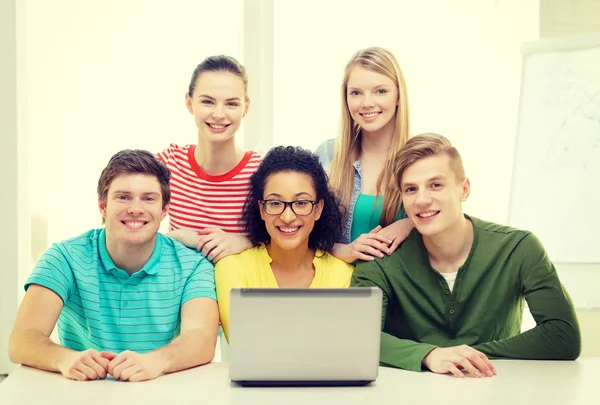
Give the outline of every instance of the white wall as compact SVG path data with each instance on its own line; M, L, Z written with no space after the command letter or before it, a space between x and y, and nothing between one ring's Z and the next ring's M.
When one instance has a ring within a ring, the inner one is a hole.
M560 0L540 0L540 38L551 37L566 36L589 33L600 32L600 1L596 0L572 0L568 1Z
M0 182L2 186L2 192L0 196L0 227L2 231L0 235L0 256L2 263L0 270L0 287L5 286L0 293L0 374L8 373L13 367L8 360L8 344L9 336L17 306L18 231L19 179L19 159L17 129L17 115L16 100L17 96L16 77L17 68L15 39L16 35L15 8L15 0L0 2L0 52L4 61L0 64L0 148L3 152L3 157L0 161Z

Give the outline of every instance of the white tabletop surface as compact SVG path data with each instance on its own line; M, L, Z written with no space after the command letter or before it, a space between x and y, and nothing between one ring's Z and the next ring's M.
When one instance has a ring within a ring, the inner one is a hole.
M139 383L118 382L113 380L79 382L68 380L61 375L19 366L0 386L0 405L23 404L129 404L206 404L210 405L229 404L259 405L366 404L406 405L413 404L467 404L487 405L491 404L596 405L600 404L600 358L584 358L574 362L501 360L493 362L498 372L495 377L478 379L471 378L457 379L451 376L420 373L380 367L378 379L372 385L362 387L254 388L239 387L228 380L228 363L214 363L181 372L163 376L155 380Z

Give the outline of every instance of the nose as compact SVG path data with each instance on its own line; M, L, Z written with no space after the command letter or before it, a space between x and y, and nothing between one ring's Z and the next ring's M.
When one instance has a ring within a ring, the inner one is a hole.
M415 201L416 204L423 206L429 205L431 202L431 197L428 190L426 189L422 189L418 191Z
M223 112L223 106L221 105L217 105L213 111L213 115L212 113L213 118L220 119L225 117L224 113Z
M127 209L128 214L134 215L138 215L142 213L143 211L143 207L141 201L138 199L133 199Z
M363 98L363 107L370 108L370 107L374 107L375 103L374 104L374 99L372 95L366 92Z
M293 222L296 218L296 214L292 211L291 206L292 205L286 205L286 206L283 212L281 213L280 218L283 222L288 223L289 223Z

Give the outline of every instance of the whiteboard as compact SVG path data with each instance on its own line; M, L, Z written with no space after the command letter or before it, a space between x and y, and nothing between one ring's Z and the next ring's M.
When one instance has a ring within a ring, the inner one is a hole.
M600 34L535 41L522 46L523 61L518 130L516 139L508 222L512 226L532 231L543 243L551 260L556 263L600 263Z

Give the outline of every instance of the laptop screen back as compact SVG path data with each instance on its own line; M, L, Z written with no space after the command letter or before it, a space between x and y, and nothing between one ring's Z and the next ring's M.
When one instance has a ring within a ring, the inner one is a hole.
M245 289L232 289L231 294L229 343L230 377L232 381L373 381L377 376L379 361L382 295L379 288L312 289Z

